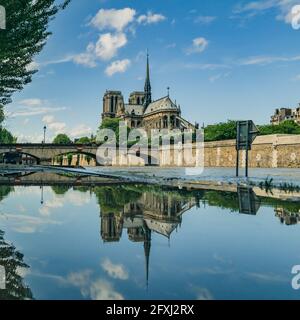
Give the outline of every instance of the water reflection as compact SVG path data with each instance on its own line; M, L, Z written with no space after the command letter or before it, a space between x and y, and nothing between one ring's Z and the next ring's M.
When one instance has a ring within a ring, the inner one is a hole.
M98 232L97 236L98 248L100 240L107 244L121 242L116 246L122 246L122 239L127 238L132 245L136 244L143 255L145 270L143 274L144 283L149 284L149 278L154 285L158 275L153 276L151 265L157 265L157 261L153 260L153 247L158 244L152 240L156 237L170 241L174 232L180 230L180 227L185 220L190 221L188 212L194 212L196 208L206 213L206 208L216 208L225 215L240 214L256 215L260 213L264 214L262 208L273 208L273 218L288 226L297 224L300 220L300 202L286 201L271 194L267 196L257 195L252 188L240 187L235 191L195 190L187 190L169 189L157 186L133 185L94 186L86 186L78 185L74 186L60 185L33 187L40 194L33 199L42 205L39 210L41 217L49 220L54 227L48 237L44 229L33 229L27 226L22 229L19 225L17 230L26 230L27 234L32 234L33 242L39 241L43 233L48 240L47 244L49 247L49 237L53 240L57 236L63 246L65 239L60 237L65 234L73 241L77 238L86 238L86 233L78 235L78 230L81 230L76 221L63 225L57 220L50 220L50 209L59 207L64 215L74 215L74 208L68 206L64 200L68 199L72 206L80 203L84 208L95 198L97 205L91 212L92 216L97 218ZM0 265L4 265L8 278L8 284L6 290L0 290L0 299L8 298L29 299L33 297L31 290L26 286L22 277L26 274L25 270L29 268L27 261L32 261L30 254L23 256L8 240L4 240L4 232L0 231ZM79 283L79 275L73 271L74 266L69 266L69 262L66 257L62 269L67 270L65 278L59 277L59 284ZM26 188L7 186L0 186L0 202L16 193L24 194ZM207 244L203 244L199 238L185 240L188 248L202 244L203 249L216 239L210 237L208 232L206 236ZM85 224L87 232L93 229L93 222L90 222L91 218L82 210L82 219L78 224ZM49 260L57 260L56 253L61 255L59 246L49 253ZM105 257L101 265L108 270L112 263L110 259ZM91 277L92 270L82 268L86 278ZM10 229L3 218L1 224L1 229ZM50 190L55 195L56 203L49 199ZM81 201L80 194L89 197L89 201ZM102 282L100 287L111 288L108 283ZM189 261L190 267L196 263L196 259ZM85 254L81 249L76 253L80 256ZM112 297L124 297L117 292ZM230 231L234 234L238 230L233 227ZM224 258L215 255L223 264ZM124 275L118 279L128 279L128 275ZM211 269L210 274L214 274L217 269ZM91 254L97 256L100 253L95 251ZM56 229L62 225L62 232ZM257 219L250 215L248 219ZM159 294L152 298L161 298ZM11 219L17 218L16 213ZM11 262L7 263L8 256ZM225 250L231 250L230 246ZM133 260L133 256L127 258ZM47 256L48 252L42 253ZM214 227L211 223L210 228ZM230 244L234 247L234 243Z
M0 300L16 300L33 299L32 291L25 285L23 280L23 276L26 272L29 267L23 260L23 254L18 251L14 246L5 240L4 236L4 232L0 229L0 265L2 269L4 274L0 275L4 278L3 287L0 288Z

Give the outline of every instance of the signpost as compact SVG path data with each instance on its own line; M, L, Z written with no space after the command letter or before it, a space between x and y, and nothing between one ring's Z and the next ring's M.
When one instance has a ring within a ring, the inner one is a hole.
M237 178L239 175L239 151L241 150L245 150L246 152L245 175L248 177L248 159L249 154L248 153L251 148L252 144L259 132L259 131L251 119L246 121L237 121L237 128L236 149L237 153L236 166L236 174Z

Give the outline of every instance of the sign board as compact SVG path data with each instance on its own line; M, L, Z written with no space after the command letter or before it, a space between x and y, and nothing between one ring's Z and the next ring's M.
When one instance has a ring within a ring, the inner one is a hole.
M251 146L253 142L257 136L259 132L258 128L255 125L252 120L247 120L249 121L237 121L237 133L236 146L237 150L251 150Z
M252 188L246 187L238 186L239 210L240 213L252 215L256 215L260 207L260 201L258 197L256 195Z

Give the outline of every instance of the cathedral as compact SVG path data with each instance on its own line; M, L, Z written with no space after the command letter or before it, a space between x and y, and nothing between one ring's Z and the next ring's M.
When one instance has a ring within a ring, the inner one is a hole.
M150 77L149 57L147 54L146 80L145 81L144 91L135 91L130 94L128 103L124 103L124 99L122 93L119 91L115 91L107 90L103 98L103 107L102 120L108 118L116 118L123 119L129 128L144 128L148 133L152 129L178 129L182 130L189 129L195 129L195 126L186 120L182 118L180 105L175 104L168 95L157 100L153 101L151 88Z

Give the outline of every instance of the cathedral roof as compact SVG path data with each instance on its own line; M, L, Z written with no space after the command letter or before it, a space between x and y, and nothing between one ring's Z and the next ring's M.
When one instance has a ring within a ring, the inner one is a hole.
M152 103L149 104L144 114L146 115L154 112L165 111L176 111L180 110L178 108L172 101L169 97L170 96L167 96L152 102Z
M134 112L135 115L142 116L144 112L144 108L143 105L137 105L125 104L125 112L129 112L127 113L132 114Z
M178 223L170 223L157 221L150 219L145 219L145 221L147 225L148 228L153 231L166 237L170 237L171 233L175 230L178 225Z

